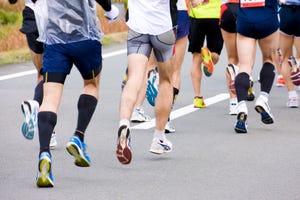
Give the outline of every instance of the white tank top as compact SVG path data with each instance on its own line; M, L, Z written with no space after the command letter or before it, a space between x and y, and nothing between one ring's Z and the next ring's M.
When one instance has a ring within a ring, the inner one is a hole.
M129 28L136 32L144 34L157 35L168 31L172 29L172 23L170 11L170 0L128 0L129 18L127 24Z

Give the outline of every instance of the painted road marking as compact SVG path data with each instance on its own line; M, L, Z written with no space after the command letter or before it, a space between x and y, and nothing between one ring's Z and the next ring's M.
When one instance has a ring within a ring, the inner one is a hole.
M178 109L171 112L170 119L172 120L180 117L191 113L199 110L199 108L194 108L194 106L195 105L191 104L184 107ZM208 106L219 102L225 100L229 98L229 94L227 93L222 93L215 96L208 98L205 99L205 104ZM155 127L155 118L150 121L141 123L137 125L131 127L131 129L149 129Z

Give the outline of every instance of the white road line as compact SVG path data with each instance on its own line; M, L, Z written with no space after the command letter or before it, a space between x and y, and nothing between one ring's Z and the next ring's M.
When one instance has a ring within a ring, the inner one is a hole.
M196 111L200 109L194 108L192 104L182 108L172 111L170 116L171 120L172 120ZM222 93L212 97L204 99L207 106L220 102L229 98L229 94L227 93ZM28 75L35 74L37 70L31 70L27 71L11 74L0 76L0 81L5 80L16 78ZM142 123L138 125L132 127L132 129L149 129L155 127L155 118L151 120L152 121ZM103 53L102 58L107 58L115 56L122 54L125 54L127 51L127 49L122 49L120 50L109 53L104 54Z
M35 74L36 72L36 70L31 70L27 71L16 73L0 76L0 81L16 78L28 75ZM108 53L102 55L102 58L107 58L127 53L127 49L122 49L120 50Z
M180 117L191 113L199 110L199 108L194 108L194 106L195 105L191 104L173 111L171 112L170 119L172 120ZM205 99L205 102L207 106L214 104L227 99L229 98L229 94L227 93L222 93L215 96L208 98ZM131 129L149 129L155 127L155 118L151 120L152 121L142 123L135 126L131 127Z

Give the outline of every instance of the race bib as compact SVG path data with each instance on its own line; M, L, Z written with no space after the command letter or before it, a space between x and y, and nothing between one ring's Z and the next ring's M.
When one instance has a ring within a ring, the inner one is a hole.
M228 0L227 3L239 3L239 0Z
M265 0L240 0L240 4L242 8L257 7L261 7L265 6Z

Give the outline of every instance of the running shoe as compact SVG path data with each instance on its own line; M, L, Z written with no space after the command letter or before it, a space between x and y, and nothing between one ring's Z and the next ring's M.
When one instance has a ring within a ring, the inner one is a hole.
M174 133L175 132L175 128L171 122L170 118L168 118L168 120L165 126L165 133Z
M154 138L153 138L150 148L150 152L156 154L160 154L167 153L172 151L172 143L164 137L164 139Z
M24 116L25 120L25 121L22 126L22 130L23 136L27 139L31 140L33 139L35 134L37 134L38 130L37 125L37 117L39 108L39 104L37 101L33 100L29 100L27 101L23 101L21 104L21 110Z
M256 101L255 104L255 109L260 115L261 113L261 118L262 122L266 124L270 124L274 123L274 118L271 113L271 110L267 101L266 101L260 96L259 96Z
M298 98L296 97L291 97L293 98L289 98L289 99L286 105L288 106L286 107L293 108L298 108L299 106Z
M194 102L193 100L194 108L206 108L206 105L204 101L203 97L196 96L195 98L194 96Z
M237 102L230 102L229 109L229 114L232 115L237 115L238 114L237 107Z
M141 123L142 122L146 122L151 120L151 117L149 115L145 114L144 110L141 108L139 109L135 108L132 114L131 118L131 122Z
M52 173L51 166L51 157L49 153L47 152L42 152L39 157L38 172L36 179L36 185L39 187L53 187L54 185Z
M123 164L128 164L130 163L132 159L131 146L131 139L129 127L128 127L124 125L120 127L118 131L118 136L116 153L118 160Z
M123 78L121 85L121 86L122 91L125 86L128 80L128 75L126 74Z
M250 88L249 86L247 97L247 101L253 101L255 98L255 94L253 88L254 83L251 77L250 78Z
M56 134L54 131L51 136L50 144L50 148L53 149L57 146Z
M298 63L295 57L293 56L292 56L288 59L288 63L290 67L292 72L296 72L299 67Z
M235 127L235 129L234 129L236 133L247 133L247 126L246 122L247 118L247 114L244 112L239 112L237 115L237 121Z
M210 50L206 47L202 47L201 50L202 57L203 63L203 70L205 75L209 77L210 76L213 74L214 70L214 63L213 63Z
M80 140L77 136L73 136L69 141L66 146L66 149L70 155L72 155L75 159L75 165L81 167L89 167L91 163L91 161L89 157L86 152L86 144Z
M230 91L234 94L236 94L235 86L234 84L236 75L238 74L239 68L236 66L232 64L228 64L226 67L226 70L230 77L230 81L229 86Z
M277 76L276 86L278 87L282 87L285 86L285 82L283 77L281 76Z
M295 57L291 56L288 60L288 62L291 68L291 73L290 77L292 82L295 86L299 86L300 84L300 66L298 62Z
M155 101L158 94L159 88L159 78L158 69L159 68L155 67L149 71L147 75L148 80L147 81L146 97L147 100L150 105L155 106Z
M277 51L278 57L278 61L280 65L281 66L283 62L282 52L280 48L278 48Z

